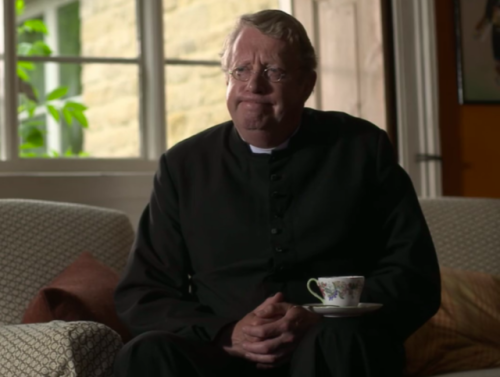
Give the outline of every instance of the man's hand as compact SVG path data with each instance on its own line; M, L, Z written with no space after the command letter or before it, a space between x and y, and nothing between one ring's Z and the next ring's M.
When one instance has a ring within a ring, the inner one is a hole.
M268 305L273 305L283 302L283 295L280 293L277 294L267 299L253 311L249 313L234 325L225 329L217 341L221 344L224 350L232 356L241 357L245 357L246 352L243 346L244 343L251 342L259 342L263 340L262 338L256 337L243 333L242 328L249 326L258 326L273 322L279 319L271 314L264 317L258 317L255 313L266 309ZM279 315L280 319L283 315Z
M272 302L265 303L255 310L254 312L259 321L242 325L241 329L247 340L240 344L245 352L244 357L249 360L256 362L258 368L266 369L275 367L288 361L303 335L315 324L320 321L321 316L308 311L302 307L283 302L280 294L281 302Z

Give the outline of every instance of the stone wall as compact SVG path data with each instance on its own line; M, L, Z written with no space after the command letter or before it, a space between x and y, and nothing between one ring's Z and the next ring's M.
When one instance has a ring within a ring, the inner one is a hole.
M86 131L84 151L89 153L91 157L139 157L139 97L138 70L136 65L121 65L85 64L82 71L82 102L90 108L87 112L90 126ZM221 48L225 38L240 14L278 7L278 0L164 0L165 53L167 58L218 61ZM225 104L225 78L219 66L194 66L166 65L167 146L170 147L179 141L200 131L228 119L228 114ZM81 0L82 56L133 57L137 54L135 0Z

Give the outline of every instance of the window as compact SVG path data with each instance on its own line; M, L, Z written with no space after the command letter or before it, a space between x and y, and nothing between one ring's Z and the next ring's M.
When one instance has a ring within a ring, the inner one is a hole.
M223 4L209 0L176 1L172 0L23 0L0 0L5 18L1 18L0 67L0 153L0 172L67 171L150 171L156 167L157 158L166 149L183 139L229 118L225 105L225 79L219 64L219 53L225 37L240 14L267 8L280 8L284 0L225 0Z

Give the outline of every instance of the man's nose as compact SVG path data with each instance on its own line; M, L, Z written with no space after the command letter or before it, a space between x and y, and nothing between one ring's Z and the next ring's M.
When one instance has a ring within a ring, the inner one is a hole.
M252 71L251 75L247 83L247 90L253 93L262 93L266 91L269 84L265 77L264 76L263 71L259 70L255 70L253 71Z

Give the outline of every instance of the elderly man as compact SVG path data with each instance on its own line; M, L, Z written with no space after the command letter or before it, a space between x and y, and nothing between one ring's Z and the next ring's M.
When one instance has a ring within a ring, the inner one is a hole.
M151 199L142 216L130 260L115 295L118 314L134 335L116 359L116 376L291 376L296 377L333 376L337 377L400 376L404 366L404 340L436 312L440 301L439 271L432 241L409 177L397 163L386 133L368 122L342 113L317 111L303 107L316 82L316 60L314 50L301 23L282 11L269 10L243 16L226 42L221 62L227 78L227 105L232 121L220 124L177 144L161 157ZM305 287L309 277L363 275L366 279L362 302L384 304L379 311L359 317L326 318L305 309L302 305L315 301Z

